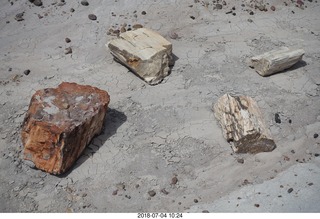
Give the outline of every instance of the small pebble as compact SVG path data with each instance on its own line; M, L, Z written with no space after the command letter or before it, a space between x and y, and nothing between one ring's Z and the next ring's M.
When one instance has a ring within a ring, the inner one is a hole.
M254 15L254 12L252 11L249 12L250 15Z
M315 154L314 153L315 157L319 157L320 154L316 153Z
M149 191L148 194L152 197L154 197L156 194L157 193L153 190Z
M82 0L81 3L83 6L88 6L89 5L88 1L84 0Z
M281 121L279 113L275 113L275 122L277 123L281 123Z
M216 4L215 8L219 10L223 8L224 7L220 4Z
M127 190L125 188L125 184L123 183L119 183L115 186L120 190L125 190L123 191Z
M74 8L70 8L70 12L72 13L76 10Z
M8 70L10 73L12 70L11 66Z
M30 74L30 70L28 69L24 71L25 76L26 75L29 75Z
M207 210L203 210L202 213L209 213L209 211Z
M259 5L258 8L260 11L264 11L265 9L265 5Z
M253 205L258 208L261 206L258 204Z
M239 158L238 160L237 158L237 162L243 164L244 163L244 159L243 158Z
M41 0L34 0L33 3L34 5L38 6L42 6L43 4Z
M319 136L316 132L313 137L315 138L319 138L317 137Z
M72 53L72 49L73 48L69 47L67 48L66 48L64 53L67 55L67 54L71 54Z
M72 42L71 41L70 38L65 38L65 42L68 43Z
M168 193L164 187L161 191L163 194L168 195L169 193L169 191Z
M173 185L177 184L178 180L179 179L175 176L176 177L173 177L171 181L171 185Z
M289 188L287 192L290 193L293 191L293 188L290 188L290 190Z
M126 28L125 27L121 27L120 30L121 34L122 33L126 32Z
M251 23L253 22L253 20L249 18L247 21Z
M146 11L142 11L141 13L142 15L146 15Z
M117 195L118 191L119 190L115 190L112 192L112 195L115 195L113 196Z
M139 24L135 24L131 27L135 30L136 29L143 28L143 25Z
M25 19L23 17L24 13L25 12L16 14L15 19L16 20L19 22L19 21L23 21Z
M17 188L16 186L13 190L17 192L17 191L21 190L20 189L19 185Z
M275 6L271 6L270 8L273 12L274 11L276 10Z
M194 203L198 203L198 199L194 199Z
M115 30L114 29L113 34L117 35L120 34L120 30ZM129 32L129 28L131 30L129 27L128 30Z
M66 4L64 1L62 1L58 3L57 6L62 6Z
M283 158L283 160L288 161L290 161L290 158L289 157L284 155Z
M194 20L196 18L194 16L190 16L190 18Z
M88 17L90 20L97 20L97 16L93 14L89 14Z
M179 37L178 34L173 31L170 31L169 34L168 34L171 39L177 39Z
M312 183L308 183L309 186L312 186L314 184Z

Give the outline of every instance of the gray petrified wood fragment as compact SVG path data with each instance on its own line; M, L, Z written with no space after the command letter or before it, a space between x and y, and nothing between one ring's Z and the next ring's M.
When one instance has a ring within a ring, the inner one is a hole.
M160 83L169 73L170 67L173 63L172 54L172 44L163 37L157 33L151 30L144 28L140 28L133 31L128 31L120 34L119 38L110 41L107 45L111 53L117 61L126 66L149 84L154 85Z
M282 48L275 50L270 51L265 53L251 58L251 61L250 66L254 68L257 72L259 74L262 76L268 76L284 70L289 68L301 60L305 52L301 49L294 50L286 47L282 47Z
M232 147L235 153L250 153L255 154L261 152L268 152L273 150L276 146L274 140L272 139L270 131L266 127L263 121L262 115L258 107L256 102L251 98L246 96L231 96L230 94L226 94L219 98L216 104L214 104L214 113L222 128L223 134L227 141L233 143Z

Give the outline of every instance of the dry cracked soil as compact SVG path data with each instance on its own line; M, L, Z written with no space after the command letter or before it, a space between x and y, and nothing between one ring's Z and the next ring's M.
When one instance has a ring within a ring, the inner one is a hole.
M88 4L68 0L33 1L2 0L0 10L0 201L0 212L215 212L219 211L238 212L319 212L320 184L320 97L320 1L236 0L215 1L183 0L87 0ZM59 177L32 168L22 160L23 147L20 138L21 125L32 95L37 90L49 87L55 87L63 81L92 85L109 92L111 99L103 132L92 141L70 171ZM128 29L140 25L155 30L172 42L175 62L170 75L159 85L149 86L114 60L105 45L110 40L116 37L124 28ZM225 93L241 94L250 96L257 101L277 145L275 151L254 155L233 153L229 144L225 140L212 111L212 104ZM282 46L305 49L303 60L288 70L265 78L259 75L247 65L248 58Z

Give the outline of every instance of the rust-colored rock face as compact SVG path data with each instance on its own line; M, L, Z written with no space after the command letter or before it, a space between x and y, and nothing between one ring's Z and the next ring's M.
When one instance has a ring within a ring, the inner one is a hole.
M107 92L94 87L81 85L74 83L63 82L56 88L49 88L37 91L33 96L30 103L29 108L23 123L22 130L22 140L24 147L24 159L33 161L35 166L40 169L53 174L59 174L63 173L70 168L94 136L101 132L107 109L110 99Z

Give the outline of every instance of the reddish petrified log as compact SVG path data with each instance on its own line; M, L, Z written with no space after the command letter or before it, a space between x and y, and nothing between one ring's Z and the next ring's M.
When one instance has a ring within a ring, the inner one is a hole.
M73 164L94 136L101 132L110 98L107 92L91 86L79 85L75 83L62 82L57 88L49 88L37 91L33 96L30 103L29 108L23 123L22 130L22 142L24 146L24 159L32 161L37 168L53 174L61 174L68 170Z

